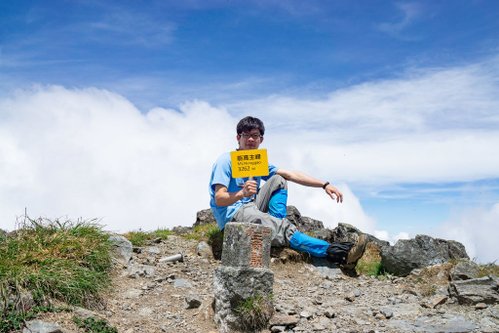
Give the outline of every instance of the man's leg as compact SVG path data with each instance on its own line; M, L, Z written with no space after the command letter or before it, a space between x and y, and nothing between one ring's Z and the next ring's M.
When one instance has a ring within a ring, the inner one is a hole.
M289 246L289 240L297 230L295 226L285 219L276 218L267 213L260 211L257 207L254 202L249 202L251 203L244 204L236 213L233 218L233 222L242 222L260 224L270 228L272 231L272 246Z
M297 230L296 226L290 223L286 218L280 219L263 212L258 209L254 202L243 205L234 216L233 221L251 223L261 224L272 229L272 246L288 246L298 251L307 253L315 257L326 257L332 262L342 265L346 265L354 267L357 261L363 254L367 240L366 235L361 235L355 243L350 243L346 242L340 243L334 242L330 244L326 241L309 236Z
M282 225L292 225L292 232L289 232L282 237L290 247L301 252L306 252L315 257L327 257L327 250L330 245L328 242L307 235L296 230L296 227L285 218L287 214L286 208L287 206L287 180L279 175L275 175L268 180L261 188L258 193L255 202L256 207L263 213L267 213L272 217L280 219ZM287 227L283 228L287 230L291 230ZM267 218L263 215L262 219ZM273 224L280 222L273 222Z
M329 243L323 240L309 236L297 230L295 226L286 219L287 191L287 181L282 176L276 175L268 180L262 187L257 195L254 203L247 204L240 208L234 217L234 221L254 223L262 224L272 229L272 246L288 246L298 251L308 253L315 257L327 257L333 262L340 264L355 264L358 259L363 254L365 247L366 239L362 237L355 243Z
M287 180L279 175L274 175L261 187L256 197L255 202L256 205L259 210L272 216L278 218L285 218L287 214L287 199L288 195L287 188Z

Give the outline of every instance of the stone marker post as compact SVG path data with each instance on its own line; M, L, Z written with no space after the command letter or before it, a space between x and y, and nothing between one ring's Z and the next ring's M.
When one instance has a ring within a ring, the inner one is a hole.
M269 267L270 261L271 229L257 224L230 222L225 227L221 266L215 270L214 279L214 321L219 325L220 331L224 333L228 332L252 330L265 327L273 313L272 295L274 276Z

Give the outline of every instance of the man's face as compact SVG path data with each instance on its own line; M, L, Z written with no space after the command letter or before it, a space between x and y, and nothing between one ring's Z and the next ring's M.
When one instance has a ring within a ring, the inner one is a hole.
M263 136L261 136L260 132L258 129L254 129L248 132L243 132L239 135L236 137L239 144L239 149L241 150L254 149L258 149L259 146L263 140Z

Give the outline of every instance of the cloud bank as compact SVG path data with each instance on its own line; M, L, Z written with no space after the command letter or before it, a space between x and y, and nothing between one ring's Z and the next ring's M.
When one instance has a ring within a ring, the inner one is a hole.
M364 212L360 199L353 193L352 188L375 188L380 190L398 184L464 182L499 178L499 156L493 153L499 145L499 98L498 61L494 59L486 63L463 67L408 72L396 79L369 82L335 91L322 99L291 96L273 96L257 99L233 101L217 107L198 99L179 105L177 109L155 108L143 113L124 96L99 88L71 89L58 86L40 86L0 96L0 227L13 230L15 217L23 214L25 207L30 216L101 218L107 229L118 231L192 225L197 211L208 207L208 181L212 163L220 153L236 148L234 124L243 116L249 114L261 117L268 126L264 144L273 163L285 169L300 170L337 184L346 196L342 206L332 202L322 191L292 185L290 203L296 205L304 215L320 219L330 228L343 221L386 239L408 238L403 229L397 236L389 235L374 218ZM499 253L490 233L476 231L465 213L453 219L453 238L465 242L473 256L493 260L486 253ZM494 205L490 212L476 215L485 230L497 227L497 209Z
M0 152L1 177L0 204L2 227L12 228L15 215L22 215L25 206L30 216L102 218L102 222L112 230L149 229L179 225L192 225L197 210L208 207L207 182L214 153L232 149L233 120L224 110L214 108L203 102L192 102L182 105L179 111L157 108L145 114L140 113L132 104L122 97L107 91L94 89L70 90L60 87L46 87L22 92L1 101Z
M458 240L465 245L468 255L482 263L497 263L499 260L499 248L495 234L499 227L499 202L490 207L477 207L463 212L452 221L448 221L440 226L438 233L445 238Z
M179 225L192 225L197 211L208 207L208 181L212 163L219 154L236 148L235 125L238 120L222 108L215 108L204 102L198 101L182 104L178 110L155 108L144 114L122 96L103 90L93 88L83 89L67 89L56 85L20 91L0 102L1 125L0 130L0 173L0 216L2 228L13 229L16 216L23 215L25 207L31 217L45 216L50 218L65 217L99 218L108 229L121 232L140 229L148 230ZM350 222L367 231L374 231L374 221L364 213L358 200L345 183L339 185L345 196L345 203L339 206L321 191L295 186L291 204L295 204L304 213L324 221L326 226L333 227L339 222ZM298 163L290 163L293 168Z

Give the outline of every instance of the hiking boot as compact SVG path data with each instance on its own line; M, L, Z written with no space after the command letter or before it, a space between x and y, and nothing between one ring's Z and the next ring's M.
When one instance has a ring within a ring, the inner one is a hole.
M356 266L357 262L362 256L364 253L368 240L368 239L367 235L362 233L358 237L356 241L349 251L346 259L345 268L353 268Z
M353 247L355 243L347 242L335 242L331 243L327 250L327 260L336 265L341 265L339 266L346 264L348 255L350 251Z

